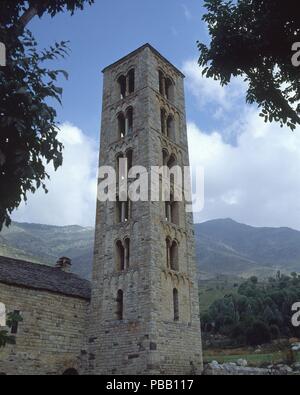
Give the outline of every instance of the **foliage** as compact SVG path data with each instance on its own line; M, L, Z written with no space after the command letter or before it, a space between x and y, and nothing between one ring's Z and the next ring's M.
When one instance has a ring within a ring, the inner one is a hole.
M1 0L0 25L16 26L20 20L23 14L33 9L36 10L35 16L36 14L40 17L45 13L50 14L53 18L58 12L68 11L72 14L77 10L83 10L85 3L92 4L94 3L94 0L12 0Z
M296 42L300 32L300 25L298 3L293 0L239 0L235 1L213 0L205 0L205 6L208 12L203 16L203 20L207 23L211 39L209 46L198 42L200 53L199 64L203 69L203 75L220 81L221 85L226 85L230 82L232 77L241 76L249 84L246 99L248 103L257 103L266 122L274 120L293 129L300 123L299 113L300 109L299 101L300 97L299 69L292 65L292 45Z
M0 330L0 349L5 347L8 344L15 344L16 341L14 336L9 335L7 330ZM7 316L7 320L6 325L7 323L7 327L11 329L15 323L22 322L23 320L22 315L21 317L20 313L12 312L14 313L9 313Z
M13 336L8 335L8 332L5 330L0 330L0 349L3 348L8 344L15 344L15 337Z
M7 319L7 326L10 328L12 328L14 324L18 323L23 321L23 319L19 312L11 312L13 313L9 313Z
M55 169L62 165L62 145L57 138L58 126L56 120L56 110L48 104L54 99L61 103L62 89L58 87L56 82L60 74L67 75L64 71L47 69L46 63L60 57L64 57L67 53L67 42L57 43L47 50L38 51L37 43L26 27L35 16L41 17L46 13L53 17L60 12L67 11L72 14L78 9L82 10L86 4L92 4L95 0L1 0L0 5L0 42L5 44L7 52L7 66L0 68L0 200L0 232L4 224L8 226L11 222L10 216L14 209L18 207L22 200L26 201L28 192L34 193L40 186L47 192L45 181L49 178L45 165L52 163Z
M230 337L234 343L243 345L244 344L255 345L269 342L273 339L280 337L300 337L300 329L293 327L291 322L292 314L291 308L294 303L300 300L300 276L295 275L289 276L278 274L276 278L271 278L266 282L259 282L258 279L253 277L241 284L237 294L228 295L223 298L216 301L211 305L207 313L203 315L202 320L203 331L224 335Z
M7 66L0 69L0 111L1 115L0 124L0 183L1 187L0 202L0 231L3 224L10 225L10 214L20 203L23 198L26 202L28 192L34 193L40 186L47 192L45 181L48 177L45 165L52 162L56 170L62 163L62 145L57 139L56 110L47 103L50 98L61 102L62 90L54 84L61 72L66 76L65 72L57 70L50 70L43 64L56 58L65 56L67 49L65 41L55 45L48 50L38 51L36 42L30 32L26 31L12 46Z

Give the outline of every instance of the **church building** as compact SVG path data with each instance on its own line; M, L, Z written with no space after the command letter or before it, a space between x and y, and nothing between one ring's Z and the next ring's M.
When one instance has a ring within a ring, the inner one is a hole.
M0 302L5 306L6 312L19 312L23 319L13 330L17 343L0 350L0 374L78 374L82 375L115 374L125 375L130 374L201 374L203 366L199 310L199 302L192 213L188 212L185 201L175 201L175 192L171 184L171 199L167 201L133 201L121 199L118 188L114 201L98 201L96 217L94 263L91 283L69 272L71 261L67 258L61 258L55 267L51 267L0 257ZM157 166L189 166L183 74L150 45L146 44L103 70L104 78L103 88L100 165L119 169L120 159L127 158L128 170L134 166L142 166L147 169Z

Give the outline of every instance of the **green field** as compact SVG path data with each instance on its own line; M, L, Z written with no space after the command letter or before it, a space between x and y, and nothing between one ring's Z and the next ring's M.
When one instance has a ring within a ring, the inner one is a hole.
M272 364L284 363L286 360L287 352L281 351L270 353L260 353L258 354L254 353L250 354L245 350L244 354L240 349L238 354L230 354L226 355L225 351L213 352L211 350L207 350L207 352L204 352L204 362L207 363L214 361L221 363L228 363L232 362L236 363L239 359L243 359L247 360L248 364L251 366L271 365ZM300 362L300 353L296 353L296 362Z

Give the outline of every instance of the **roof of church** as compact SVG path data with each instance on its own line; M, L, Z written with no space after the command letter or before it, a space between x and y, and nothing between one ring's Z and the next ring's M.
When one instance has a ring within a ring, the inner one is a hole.
M117 65L122 62L123 62L133 56L142 51L146 48L148 48L165 62L169 64L176 72L184 78L185 77L183 73L167 59L157 50L151 45L148 43L147 43L142 46L138 48L132 52L125 56L108 66L104 68L102 72L104 72Z
M47 291L72 297L77 297L89 300L91 295L91 285L89 281L85 280L74 274L65 272L58 268L42 265L21 260L18 260L0 256L0 283L33 289Z

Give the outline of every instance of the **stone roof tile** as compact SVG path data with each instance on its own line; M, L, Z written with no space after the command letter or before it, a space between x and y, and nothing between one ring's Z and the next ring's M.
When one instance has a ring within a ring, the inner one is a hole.
M91 295L91 285L89 281L85 280L74 274L65 272L58 268L48 266L0 256L0 283L34 289L42 290L73 297L77 297L89 300Z

